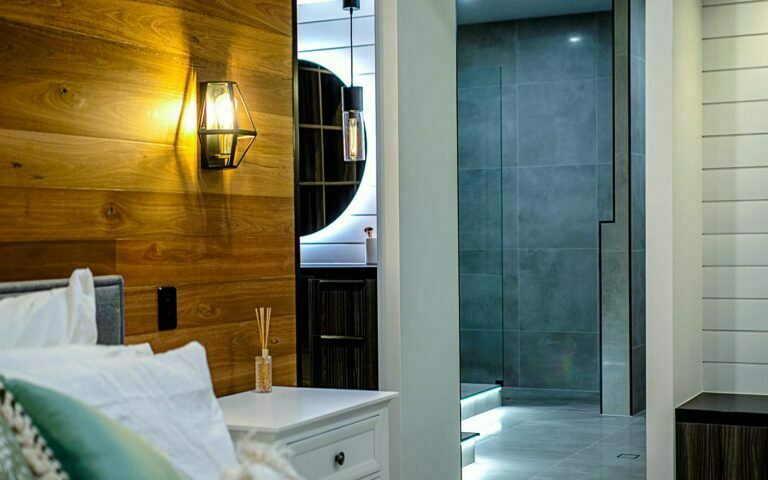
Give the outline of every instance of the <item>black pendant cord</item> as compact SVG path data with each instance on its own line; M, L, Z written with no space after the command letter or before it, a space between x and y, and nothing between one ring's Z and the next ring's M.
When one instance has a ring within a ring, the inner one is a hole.
M351 74L350 81L350 86L354 86L354 54L353 31L353 16L354 8L349 8L350 16L350 63L351 67L350 74Z

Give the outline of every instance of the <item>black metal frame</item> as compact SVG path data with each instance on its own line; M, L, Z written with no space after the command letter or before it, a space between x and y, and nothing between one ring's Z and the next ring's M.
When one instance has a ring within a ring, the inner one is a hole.
M233 125L233 129L205 129L205 123L206 107L205 109L206 95L208 85L215 84L226 84L230 97L234 103L236 98L235 93L235 88L242 101L242 108L253 126L252 118L245 102L245 99L237 83L232 81L205 81L198 84L198 109L199 113L198 118L198 136L200 147L201 167L205 169L232 169L237 168L254 142L257 135L255 127L251 130L240 128L236 114L234 111ZM232 146L229 156L229 161L222 165L212 165L207 156L207 137L213 135L223 135L221 134L233 135ZM238 136L247 137L251 137L250 141L243 151L239 158L236 157Z

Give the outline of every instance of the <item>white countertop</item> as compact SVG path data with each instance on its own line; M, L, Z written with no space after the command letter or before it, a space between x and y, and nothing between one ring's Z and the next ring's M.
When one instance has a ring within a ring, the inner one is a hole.
M393 392L282 387L274 387L271 393L261 394L250 391L221 398L219 400L228 427L233 428L251 429L274 434L372 405L390 401L399 395Z

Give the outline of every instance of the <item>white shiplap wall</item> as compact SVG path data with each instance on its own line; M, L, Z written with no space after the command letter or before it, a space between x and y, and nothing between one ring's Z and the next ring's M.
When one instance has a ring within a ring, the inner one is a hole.
M349 206L336 221L316 233L301 237L301 261L304 265L333 263L354 264L365 263L365 237L364 228L370 226L377 228L376 183L376 111L374 0L361 0L361 9L354 15L354 52L355 84L364 87L364 108L368 145L368 153L364 175L359 190ZM297 24L298 58L315 62L333 72L348 85L350 80L349 15L342 7L342 0L324 0L320 1L298 1Z
M703 0L703 214L704 278L703 359L704 389L709 391L768 394L768 1Z

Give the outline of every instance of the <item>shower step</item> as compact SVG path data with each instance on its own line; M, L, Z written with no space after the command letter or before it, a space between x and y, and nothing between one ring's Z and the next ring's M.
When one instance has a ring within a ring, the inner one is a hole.
M460 401L461 409L461 420L463 421L480 414L501 406L501 395L502 387L498 385L461 383L461 397Z
M475 449L476 443L479 438L479 434L472 432L461 432L461 452L462 468L467 466L475 462Z

